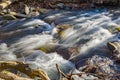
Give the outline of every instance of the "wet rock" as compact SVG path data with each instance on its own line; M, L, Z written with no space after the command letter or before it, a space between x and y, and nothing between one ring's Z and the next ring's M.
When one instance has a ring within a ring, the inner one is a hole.
M62 3L59 3L58 5L57 3L57 7L61 9L64 9L65 7L66 6Z
M113 61L106 57L103 57L95 55L96 56L94 56L91 58L86 59L87 66L88 65L92 65L90 66L94 65L92 66L96 65L101 67L99 68L103 69L101 70L108 74L110 73L114 73L114 72L111 67L111 71L110 69L110 65L113 65ZM108 70L108 71L107 72L107 70Z
M97 6L116 6L120 5L120 1L118 0L114 1L110 0L90 0L90 2L95 4Z
M79 70L86 73L87 74L91 74L92 75L93 73L93 77L95 73L96 77L98 77L100 79L112 79L114 76L115 78L114 74L118 74L117 73L119 69L118 65L117 67L115 63L114 65L114 61L106 57L103 57L95 55L96 56L94 56L91 58L86 59L86 64L83 66L79 66ZM79 64L81 64L80 62Z
M90 75L83 73L80 71L76 69L72 71L72 74L76 74L76 75L72 75L72 78L75 80L86 80L87 79L94 80L98 79L96 76L92 75ZM77 75L77 74L78 74L79 75ZM81 75L80 76L80 74L81 74Z
M108 42L107 44L108 48L110 51L112 56L116 59L120 59L120 43L115 41L116 42Z
M53 34L52 32L54 38L55 38L59 40L64 40L62 39L66 38L66 36L69 36L67 32L67 31L71 30L69 29L74 27L70 24L61 24L57 25L53 30Z
M120 26L118 24L114 23L110 23L106 26L108 26L108 29L111 33L116 34L114 33L119 33L119 28Z

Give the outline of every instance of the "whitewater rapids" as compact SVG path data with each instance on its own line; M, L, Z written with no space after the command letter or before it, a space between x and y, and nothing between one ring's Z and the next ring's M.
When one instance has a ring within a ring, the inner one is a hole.
M58 64L61 69L66 73L70 72L71 70L75 69L75 64L71 61L75 60L73 61L78 64L79 60L82 59L90 57L94 55L100 55L105 56L108 52L108 48L107 50L106 43L109 41L119 41L119 33L116 33L109 31L119 27L120 23L120 16L119 18L120 12L118 11L113 11L105 9L99 9L101 10L83 11L55 11L48 13L50 14L45 14L36 19L26 19L18 20L18 22L14 21L11 21L11 22L1 26L0 29L1 34L0 41L1 42L0 49L0 61L4 60L5 61L10 60L19 61L23 61L31 65L32 68L41 68L45 70L48 74L51 79L52 80L58 80L59 76L58 75L56 67L55 69L55 64ZM65 59L61 56L59 55L55 52L48 54L50 53L46 53L40 50L35 50L35 49L40 47L41 46L46 45L53 42L54 36L53 38L53 33L56 34L54 31L56 27L55 26L56 25L61 23L74 25L71 28L67 29L65 33L64 32L65 37L55 43L56 44L64 45L68 47L69 46L76 46L80 48L80 52L76 54L70 58L70 61ZM50 24L50 23L54 23L54 27L53 25ZM22 57L17 58L18 55ZM7 34L7 37L3 37L6 36ZM17 35L14 34L16 33Z

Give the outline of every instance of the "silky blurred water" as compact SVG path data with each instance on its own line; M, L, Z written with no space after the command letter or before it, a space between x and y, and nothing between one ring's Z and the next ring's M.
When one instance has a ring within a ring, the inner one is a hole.
M51 79L52 80L58 80L58 75L59 75L55 66L57 63L61 69L66 73L67 73L73 69L75 69L75 67L74 63L68 60L62 59L64 58L55 52L50 53L46 53L40 50L35 49L50 43L58 44L63 45L70 47L76 46L80 48L80 52L74 55L71 59L71 61L74 60L77 62L78 60L83 59L87 57L87 58L94 55L103 55L108 53L108 49L106 48L106 44L108 41L112 41L119 40L119 33L115 34L113 34L108 30L111 29L111 26L114 26L114 28L119 27L120 22L119 24L120 19L119 17L113 20L114 16L113 13L109 13L111 12L104 9L103 10L83 11L62 11L60 12L54 11L48 14L42 16L41 19L45 20L46 22L43 21L39 19L24 19L16 21L0 27L0 31L4 33L13 32L18 31L16 30L21 30L18 35L9 34L8 36L11 36L8 38L1 38L0 51L0 60L8 61L9 60L19 61L23 61L29 64L33 68L41 68L45 70L48 74ZM54 39L53 34L57 34L56 32L52 32L53 28L55 29L54 27L47 23L46 24L47 20L49 22L50 19L54 24L55 25L61 23L73 24L73 27L68 29L63 33L65 37L60 40L58 40L55 42L53 42ZM28 32L30 28L31 32Z

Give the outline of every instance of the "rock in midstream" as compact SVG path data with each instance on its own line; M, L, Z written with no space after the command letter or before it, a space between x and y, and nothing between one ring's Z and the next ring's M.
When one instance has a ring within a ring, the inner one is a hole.
M120 60L120 42L118 41L114 41L112 42L108 42L107 44L109 51L110 49L111 54L116 60Z
M80 71L86 71L86 73L85 76L87 73L86 69L87 71L86 67L88 67L88 74L89 73L94 73L91 75L94 76L93 74L94 74L98 75L95 77L101 78L97 76L100 75L99 76L101 75L98 73L102 73L102 75L103 75L107 75L109 80L110 79L111 79L118 77L117 79L119 79L119 77L120 76L114 75L118 73L120 69L119 66L116 65L113 60L109 59L111 58L100 56L96 55L91 58L89 58L85 60L84 61L85 64L84 65L80 65L84 62L80 61L78 66L76 67L78 67ZM93 71L91 68L91 67L94 67ZM104 78L105 80L105 76L104 77L102 76ZM89 71L90 68L91 70ZM86 77L88 77L87 75Z

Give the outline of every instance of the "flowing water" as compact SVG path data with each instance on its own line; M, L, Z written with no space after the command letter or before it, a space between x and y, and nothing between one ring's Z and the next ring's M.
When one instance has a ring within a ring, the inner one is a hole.
M67 73L71 70L75 69L75 62L78 66L80 64L78 60L88 58L94 55L96 55L109 56L109 52L105 44L109 41L119 41L119 32L116 33L115 27L116 28L120 27L120 16L119 18L120 12L118 11L113 11L105 9L101 9L99 10L78 11L53 11L48 14L45 14L36 19L32 18L33 19L23 19L16 21L12 21L9 23L0 27L1 36L0 38L1 42L0 49L0 60L6 60L4 61L10 60L19 61L23 61L30 64L32 68L41 68L45 70L48 74L51 79L52 80L58 80L58 75L56 67L55 69L55 64L58 64L61 69L66 73ZM80 48L78 52L73 55L69 60L64 59L61 55L57 54L56 52L46 53L44 51L38 50L41 46L46 46L49 44L62 45L66 47L76 47ZM60 35L56 32L54 32L57 28L54 26L58 24L71 24L73 27L66 29L63 34L65 36L60 39L58 37L54 43L54 34ZM54 24L47 24L51 22Z

